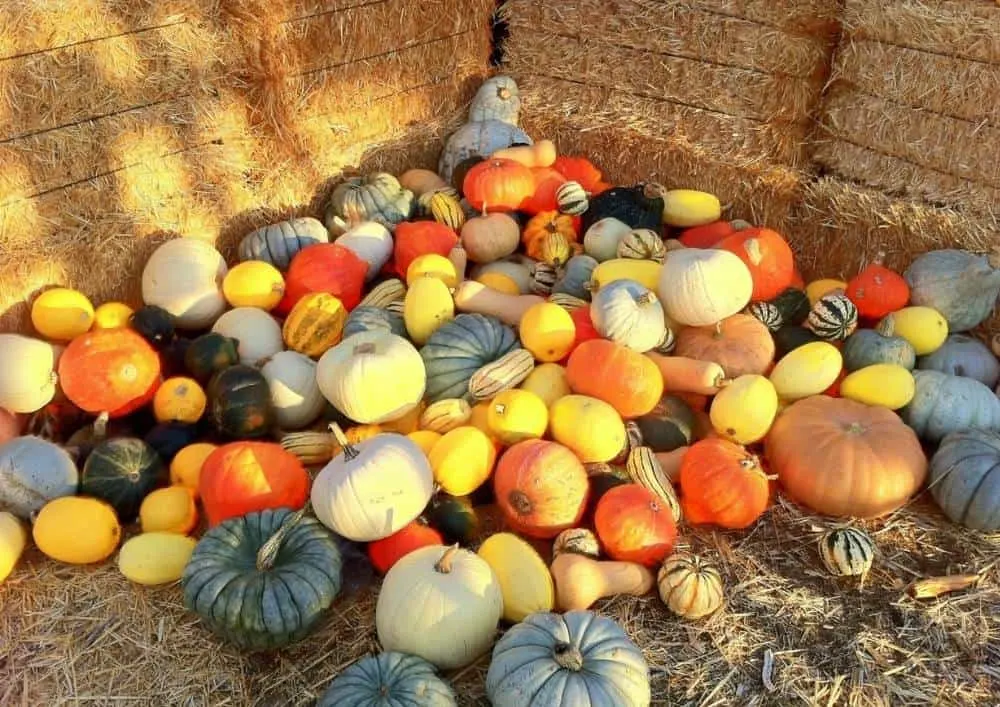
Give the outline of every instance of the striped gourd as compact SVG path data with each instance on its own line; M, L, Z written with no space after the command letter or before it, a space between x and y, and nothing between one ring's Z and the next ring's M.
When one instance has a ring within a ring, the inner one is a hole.
M465 222L466 218L459 193L453 187L444 187L422 194L419 198L417 204L418 214L431 219L458 231Z
M747 309L747 313L765 325L769 331L773 332L777 331L783 326L784 322L780 309L774 304L767 302L752 302Z
M675 522L679 522L681 518L681 507L675 491L669 479L663 470L652 449L641 445L630 452L626 464L626 470L632 481L645 487L655 494L668 505Z
M323 465L329 462L341 448L331 432L306 431L289 433L282 436L280 440L281 447L292 454L300 460L304 466L310 466Z
M559 533L553 542L552 553L553 558L564 553L578 554L598 559L600 555L599 541L593 532L585 528L569 528Z
M724 600L723 581L720 573L713 565L696 555L684 552L676 552L665 560L657 575L658 594L665 605L674 613L686 619L695 620L712 614L722 606Z
M468 385L469 395L476 401L488 400L505 390L515 387L525 380L534 368L534 358L530 352L525 349L516 349L477 370L472 376Z
M583 307L589 307L590 303L582 299L566 293L554 293L549 296L549 301L558 305L569 311Z
M399 279L393 278L383 281L371 289L371 291L360 301L359 306L371 306L385 309L389 304L397 301L402 302L406 294L406 285Z
M644 444L644 440L642 432L637 422L631 420L626 422L626 432L629 451L642 447Z
M629 232L619 241L617 253L617 257L644 260L651 260L662 263L666 253L666 248L662 239L656 232L650 229L637 229Z
M305 295L296 303L286 318L282 328L282 337L286 346L292 350L317 359L341 341L348 312L337 296L324 292L314 292Z
M540 262L535 265L532 284L532 291L536 294L546 296L550 294L553 286L558 278L558 272L556 267L548 263Z
M826 533L819 539L819 554L824 565L831 574L838 576L863 576L867 574L873 563L875 552L874 540L862 529L847 527L833 530Z
M670 327L666 327L662 338L653 349L656 352L662 354L669 354L674 350L676 343L674 334Z
M586 192L578 182L574 181L567 181L558 188L556 194L557 203L559 212L568 215L579 215L585 212L589 207L589 200Z
M841 293L833 293L822 296L813 306L805 322L805 327L811 331L819 338L827 341L844 340L856 330L858 323L858 312L856 307L848 297Z
M562 233L555 232L546 234L538 241L537 254L537 258L544 263L557 267L561 266L568 261L573 254L572 246L569 239Z
M403 300L397 300L389 303L384 307L388 311L405 317L405 299Z
M472 413L470 405L462 399L453 398L440 400L429 405L420 416L419 423L420 429L444 434L460 426L464 425L470 420Z

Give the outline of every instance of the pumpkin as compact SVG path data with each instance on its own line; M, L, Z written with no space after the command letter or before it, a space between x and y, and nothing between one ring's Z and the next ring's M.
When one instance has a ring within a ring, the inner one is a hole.
M666 254L666 248L660 235L655 231L648 229L630 230L618 243L616 258L629 258L643 260L651 260L662 263Z
M869 319L879 319L890 313L906 306L910 296L909 286L904 278L894 271L884 266L885 252L879 252L869 264L848 282L845 293L857 307L860 316Z
M153 305L147 305L134 312L128 321L128 326L139 334L156 349L161 351L167 348L176 338L175 326L176 318L163 308Z
M121 536L121 527L113 508L102 500L78 496L65 496L48 501L40 510L32 525L32 537L39 550L53 560L71 564L90 564L100 562L108 558L117 547Z
M34 330L44 338L59 341L68 341L88 331L93 324L95 314L93 305L84 294L76 290L65 288L55 288L43 291L32 303L30 316Z
M637 427L642 445L648 446L655 452L668 452L691 443L694 439L695 419L694 413L688 404L681 398L675 395L668 395L663 397L649 413L635 419L634 423Z
M447 183L435 172L431 170L418 168L408 170L399 176L399 181L402 187L411 191L418 197L428 192L447 186Z
M309 479L301 462L278 444L267 442L235 442L218 447L204 461L199 478L199 492L209 525L214 526L228 519L251 512L284 507L295 509L301 508L308 497Z
M380 331L393 334L397 336L406 337L407 333L404 316L396 311L368 305L360 305L348 315L343 328L342 338L345 339L357 333L369 331Z
M222 255L209 243L193 238L177 238L163 244L156 249L147 261L142 274L142 297L145 304L162 307L176 318L176 326L183 329L200 329L208 327L226 309L226 301L220 288L228 270Z
M442 545L444 541L440 533L436 530L415 519L393 534L368 544L367 553L372 564L379 573L385 575L393 565L412 551L432 545Z
M198 542L183 572L182 583L185 607L199 615L203 623L218 636L244 650L254 651L278 648L300 640L312 630L340 592L342 559L334 538L321 524L303 513L281 508L265 510L230 519L208 530ZM255 591L247 592L246 587L254 587Z
M522 390L533 393L542 400L547 410L556 400L572 392L566 379L566 371L564 367L556 363L543 363L534 367L527 377L518 387Z
M880 363L861 368L845 376L839 385L839 396L869 405L876 405L896 410L908 404L916 393L914 379L910 371L900 365Z
M737 231L730 221L717 220L711 223L684 229L677 240L687 248L712 248L723 239Z
M503 620L516 623L539 611L550 611L554 608L555 596L553 581L548 568L532 546L512 533L501 532L490 536L478 549L477 554L489 564L499 584L503 598Z
M842 357L840 351L830 343L820 341L803 344L781 358L772 370L769 378L780 398L787 401L796 400L821 393L836 380L842 369Z
M184 486L175 485L151 491L143 500L138 513L142 533L159 532L186 535L194 529L198 520L198 515L194 490Z
M540 212L528 220L524 227L522 235L522 242L525 246L527 254L531 257L538 259L537 253L540 246L547 236L559 235L563 236L567 244L576 242L578 238L574 218L569 216L560 214L554 210Z
M494 475L493 486L497 503L508 524L519 533L539 538L552 538L564 530L575 526L581 519L585 510L589 487L586 471L578 458L567 448L558 443L540 440L526 440L510 447L500 458Z
M779 402L777 393L772 383L762 375L746 374L733 380L713 398L710 409L710 419L713 427L717 434L730 441L745 445L754 443L764 438L776 417Z
M160 382L160 360L155 350L138 334L129 329L94 330L73 340L59 359L58 370L61 387L67 398L79 408L92 414L107 412L111 418L124 416L140 408L151 400Z
M591 198L588 210L582 215L582 228L584 233L595 223L604 218L613 217L635 229L642 228L659 229L662 223L663 207L664 201L660 194L661 190L650 184L639 184L632 187L615 187L602 191Z
M518 125L521 102L519 90L515 80L507 76L494 76L483 81L472 100L469 111L469 121L499 120L514 126Z
M555 195L557 208L560 213L574 216L578 216L584 213L589 207L589 202L587 192L579 182L570 180L566 180L563 176L564 181L558 185Z
M1000 430L1000 400L991 389L974 379L955 376L932 370L918 370L913 372L915 391L911 402L899 412L903 420L920 438L933 443L939 442L949 433L966 430Z
M676 527L669 506L658 498L653 492L641 485L632 483L618 486L607 491L598 503L594 515L595 528L603 546L610 557L617 560L637 563L649 567L655 566L671 553L676 537Z
M613 282L594 294L590 307L591 319L597 332L604 338L641 353L657 347L666 337L663 308L655 294L635 281L625 279Z
M200 420L206 409L207 399L204 391L198 383L192 379L184 377L175 377L167 380L159 387L153 399L153 408L156 419L160 422L169 422L174 421L194 424Z
M766 327L753 317L745 314L734 314L711 326L701 327L685 327L678 333L673 353L677 356L716 363L722 367L726 377L732 379L751 374L763 375L767 371L775 357L775 343Z
M1000 251L995 250L988 255L975 255L967 251L954 249L941 249L922 254L913 261L903 275L910 288L910 301L912 305L929 307L941 313L947 322L948 330L952 332L963 332L978 326L990 316L1000 295Z
M43 408L50 403L55 395L57 378L55 371L59 359L54 348L49 344L40 340L16 334L0 333L0 407L15 413L33 413Z
M777 296L791 285L794 265L794 255L786 240L776 231L765 228L750 228L733 234L723 239L713 247L734 253L748 267L753 283L751 301L767 301Z
M785 409L775 422L765 441L765 452L768 463L789 496L815 511L829 515L867 518L881 516L902 506L923 483L926 476L927 462L916 435L892 412L884 408L868 406L847 399L824 396L815 396L796 402Z
M795 326L803 324L809 315L813 304L804 290L793 286L785 289L774 298L769 301L779 312L782 325L791 325Z
M931 460L929 488L935 500L947 516L954 522L973 529L989 533L1000 529L1000 434L994 431L966 430L952 433L946 436Z
M952 375L972 378L991 388L995 387L1000 379L1000 363L987 345L975 338L962 334L952 334L947 337L944 343L932 353L919 359L917 367L923 370L935 370Z
M212 328L213 332L238 342L237 349L240 363L255 367L284 349L281 325L268 313L260 309L252 307L240 307L224 313L215 323Z
M673 252L665 261L659 274L657 292L668 316L672 321L689 326L704 326L713 324L742 310L750 300L753 287L752 277L745 264L736 256L728 251L720 250L706 250L689 248Z
M169 480L171 484L181 486L191 491L197 499L198 493L198 487L202 466L209 455L216 449L217 445L202 442L192 444L184 447L175 455L170 463L169 472Z
M717 568L699 556L686 553L675 553L664 562L657 575L657 584L659 596L665 605L676 615L689 620L696 620L712 614L720 608L724 600L723 585L721 576Z
M496 450L491 439L483 432L474 426L466 425L447 432L434 446L427 457L433 470L434 480L445 492L455 496L463 496L471 493L481 486L490 476L496 459Z
M120 573L131 581L144 586L152 586L176 582L181 579L185 567L197 545L194 539L173 533L157 532L143 532L142 534L131 538L122 545L117 562Z
M137 516L143 498L165 479L166 471L162 461L153 448L141 439L123 437L107 440L96 446L86 460L80 478L80 489L82 494L104 500L110 504L123 522L129 522Z
M541 438L545 434L548 424L548 409L544 400L534 393L525 390L511 389L501 392L490 401L487 423L491 435L505 445L511 445L524 440Z
M106 302L95 309L93 327L97 329L112 329L127 326L130 318L134 311L130 306L120 302Z
M623 418L629 419L639 417L650 412L661 398L663 391L663 378L655 364L647 357L623 346L601 339L583 342L573 350L566 364L567 380L574 393L595 397L612 405Z
M565 177L551 166L536 166L531 168L535 184L535 190L532 196L523 203L520 210L530 215L534 215L546 211L557 211L564 213L559 209L558 190L566 181Z
M409 190L404 188L393 175L385 173L375 173L360 177L349 178L335 188L332 193L324 215L324 222L329 230L348 230L367 221L376 222L390 229L411 216L414 205L414 194Z
M767 507L769 491L768 480L757 458L741 446L722 439L704 439L692 445L684 456L680 472L683 511L688 521L695 524L710 523L724 528L739 529L748 527L758 519Z
M483 212L494 211L514 211L520 208L522 203L533 196L535 189L534 177L529 168L514 160L498 158L490 158L473 166L466 174L462 186L462 192L474 210Z
M386 575L376 604L375 619L379 642L384 650L396 650L422 657L442 669L453 669L467 665L489 650L495 638L496 628L503 611L503 597L499 582L488 563L474 553L457 547L429 546L412 552L398 562Z
M585 156L578 156L558 155L552 166L568 180L577 181L587 194L596 195L610 188L610 184L604 181L601 171Z
M350 443L337 426L333 429L343 450L320 471L313 483L311 494L313 508L319 520L339 535L354 541L369 542L390 536L415 519L427 505L433 490L434 475L430 463L416 443L401 434L383 433L355 444Z
M585 611L572 611L565 614L535 613L510 629L496 644L486 679L486 692L491 704L498 707L646 707L651 701L648 666L640 650L613 620Z
M577 554L594 559L599 558L600 552L599 541L593 532L585 528L572 528L560 532L553 541L552 552L553 559L563 553Z
M449 137L441 154L438 165L438 174L449 183L455 183L457 177L465 177L460 174L463 164L476 163L497 150L515 144L531 144L532 140L523 130L502 120L489 119L472 121L464 124ZM462 181L458 180L456 186L461 186Z
M861 529L846 527L833 530L823 534L818 543L820 559L827 571L836 576L860 576L864 578L870 570L874 560L875 544L871 537Z
M5 511L0 511L0 583L10 576L26 546L28 535L25 525L14 515Z
M251 231L241 240L238 250L239 261L262 261L272 265L280 271L286 271L295 255L305 248L314 245L329 242L329 234L326 227L317 219L309 217L298 217L271 224Z
M470 544L476 539L480 528L480 519L469 497L454 497L440 492L433 497L425 512L427 518L432 527L440 531L449 542L454 542Z
M458 707L455 692L446 682L437 676L433 665L416 656L390 651L362 658L338 675L319 699L316 707L375 707L382 704L391 705L409 704L424 707Z
M375 221L365 221L355 225L342 235L336 239L335 243L351 251L367 264L366 280L370 281L374 279L390 259L393 251L393 239L388 229L382 224Z
M461 228L461 242L470 261L477 263L490 263L510 255L515 252L520 242L520 230L517 223L510 215L498 212L485 214L468 219Z
M618 258L618 252L620 244L633 230L631 226L613 217L609 217L594 222L585 232L583 243L585 253L599 262L603 262Z
M346 247L333 243L313 246L302 251L293 259L287 273L285 295L277 308L278 313L287 315L303 296L313 292L324 292L337 297L349 312L360 303L362 290L368 271L367 263Z
M894 364L909 370L913 370L916 360L916 355L912 345L904 338L892 335L890 326L886 326L878 330L860 329L847 338L841 351L845 370L850 372L875 364Z
M804 326L814 333L819 338L826 341L837 341L846 339L856 330L858 323L858 313L856 307L846 295L839 293L831 293L823 296L814 304L805 322Z
M446 257L459 241L453 229L433 221L421 221L419 222L405 222L398 225L394 234L394 247L393 262L396 273L401 276L405 277L412 262L422 255L429 254L435 254Z
M248 366L237 365L222 370L212 378L207 388L209 404L209 417L216 430L224 436L241 439L262 437L269 432L276 419L276 414L267 380L261 372Z
M193 340L186 350L184 356L184 365L190 376L200 383L205 383L210 380L213 375L239 362L238 341L234 339L212 331Z
M464 398L469 392L469 381L476 372L484 366L497 360L517 348L518 340L513 330L495 318L478 314L460 314L454 320L443 325L432 334L420 352L426 371L426 397L431 402L447 398ZM394 377L399 378L399 373L394 373Z
M0 507L26 520L42 508L45 503L56 498L73 495L77 492L79 477L77 467L73 459L62 447L36 436L22 436L0 444Z
M568 260L562 271L562 275L553 286L552 293L566 293L587 301L591 300L590 284L595 270L599 264L597 260L588 255L576 255Z
M277 425L284 430L297 430L308 426L318 418L326 402L319 388L316 378L317 364L306 355L293 351L282 351L271 357L261 368L261 372L267 382Z

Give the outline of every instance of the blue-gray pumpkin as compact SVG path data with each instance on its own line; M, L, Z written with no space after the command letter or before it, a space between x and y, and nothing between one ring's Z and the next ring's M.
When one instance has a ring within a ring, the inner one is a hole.
M916 366L920 369L939 371L957 376L972 378L991 388L995 387L1000 379L1000 364L989 347L978 339L964 334L953 334L948 336L943 345L932 353L921 358Z
M250 232L241 241L238 251L239 261L260 260L271 264L282 271L287 270L292 259L300 250L311 245L329 242L329 235L325 226L315 218L307 217L299 217L268 225Z
M974 379L955 376L932 370L915 370L913 374L915 385L915 394L911 402L899 412L903 421L914 430L921 439L936 443L952 432L974 429L1000 431L1000 400L991 389Z
M318 702L317 707L457 707L455 691L438 676L433 665L420 657L396 651L389 651L377 655L365 657L344 670L330 685Z
M939 506L952 521L974 529L990 532L1000 530L1000 434L991 431L967 430L953 433L945 437L930 463L930 490Z
M352 310L346 321L343 332L343 339L354 334L367 331L379 330L394 334L401 337L406 338L407 334L403 316L397 312L379 307L367 305L361 305Z
M565 293L590 302L591 294L589 287L593 272L599 264L596 259L588 255L581 254L571 257L565 264L562 277L556 282L553 288L553 293Z
M842 351L844 366L847 371L854 371L874 364L896 364L909 370L913 370L916 360L916 354L912 345L904 338L892 335L887 335L874 329L859 329L846 339Z
M520 128L503 120L489 119L466 122L449 137L439 160L438 173L447 183L452 183L453 172L460 163L471 158L484 158L501 149L507 148L516 143L529 145L533 143L532 139Z
M1000 249L996 249L988 256L974 254L964 250L952 249L942 249L928 252L916 258L903 275L911 289L910 304L932 307L942 314L948 322L949 332L960 332L969 330L979 325L990 316L1000 295Z
M476 371L519 347L519 340L513 329L493 317L479 314L460 314L453 320L440 327L434 332L420 351L426 370L426 398L431 402L449 398L464 398L468 393L469 380Z
M409 218L414 209L414 196L411 190L405 189L393 175L386 173L375 173L362 177L350 178L336 187L331 195L324 218L327 227L334 232L343 232L368 221L376 222L391 230L399 223Z

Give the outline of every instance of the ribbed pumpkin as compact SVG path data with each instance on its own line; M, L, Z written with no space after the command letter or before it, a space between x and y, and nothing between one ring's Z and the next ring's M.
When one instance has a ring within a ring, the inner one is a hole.
M264 442L234 442L217 448L204 460L199 479L199 493L210 525L215 526L223 521L255 511L283 508L299 509L306 503L309 491L309 478L300 461L277 444Z
M149 445L140 439L122 437L101 442L88 456L81 475L81 491L83 495L99 498L109 503L123 522L129 522L135 518L144 497L166 478L166 470L160 458Z
M563 213L569 213L562 211L558 197L559 190L566 182L566 178L559 172L552 167L536 167L530 168L536 185L533 195L521 205L521 210L532 215L545 211L558 210Z
M395 533L379 540L369 543L367 547L367 554L375 569L381 574L386 574L394 564L412 551L431 545L444 545L444 539L438 531L422 523L418 520L414 520Z
M694 620L710 615L720 608L724 600L722 579L718 569L700 557L686 553L676 553L667 559L661 567L657 576L657 587L661 600L673 613L687 619Z
M593 295L590 310L591 319L597 332L604 338L641 353L659 346L667 336L663 308L654 293L636 281L624 279L616 281L602 288Z
M535 189L534 175L528 167L509 159L487 159L473 166L466 174L463 181L462 193L475 211L516 211L533 196Z
M854 371L871 365L887 363L901 366L909 370L913 370L916 360L916 354L912 345L905 339L892 334L891 325L886 325L879 330L859 329L846 339L842 351L845 371Z
M213 377L207 388L209 404L209 416L216 430L225 436L238 439L257 438L266 435L274 423L276 418L269 385L263 374L257 369L242 365L237 365L222 370Z
M443 325L434 332L420 351L426 371L426 397L431 402L448 398L463 398L469 394L469 382L473 375L484 366L497 360L518 347L518 340L514 330L493 317L477 314L460 314L454 320Z
M910 287L912 304L932 308L941 313L947 322L947 329L952 332L962 332L972 329L987 319L995 309L1000 289L1000 249L995 247L988 255L977 255L964 250L954 249L932 250L917 257L904 272L904 278Z
M573 350L566 365L567 379L572 390L576 393L597 398L611 404L623 418L630 419L649 413L660 399L663 392L663 378L655 364L643 355L615 343L601 339L583 342Z
M302 297L311 292L325 292L336 296L348 311L359 305L369 265L348 248L335 244L324 243L312 246L301 251L292 259L286 278L286 293L276 310L286 316Z
M293 351L282 351L275 355L261 367L261 371L269 386L277 424L282 430L291 430L302 429L315 421L322 411L326 402L317 384L316 375L317 364L306 355Z
M350 666L336 677L318 701L317 707L375 707L381 704L396 706L409 705L424 707L457 707L455 691L444 680L437 676L435 666L419 657L399 652L390 651L365 657Z
M832 293L823 296L814 304L805 322L805 327L809 329L821 339L828 341L841 341L853 334L858 325L858 311L854 304L846 295L839 293Z
M711 325L742 310L752 298L754 283L750 272L745 263L732 253L726 250L688 248L674 251L666 259L658 274L657 292L667 314L672 321L689 326L704 326Z
M421 221L417 222L404 222L397 225L394 234L394 245L393 264L396 272L400 277L405 277L412 262L421 255L432 253L446 257L458 242L458 238L454 230L445 225L432 221Z
M929 487L934 498L940 507L951 520L966 527L989 533L1000 529L1000 434L994 431L968 430L953 433L945 437L931 461Z
M1000 362L987 345L978 339L964 334L953 334L948 336L943 345L928 356L922 357L918 365L921 370L936 370L953 375L971 378L978 381L991 388L995 388L1000 378Z
M702 327L685 327L677 334L674 355L705 361L710 361L720 365L729 379L749 374L764 374L774 360L775 344L766 326L753 317L745 314L734 314L712 326Z
M407 332L403 313L384 308L362 304L353 310L348 316L344 326L342 338L346 338L355 334L367 331L377 330L403 337L407 337ZM391 304L398 305L399 301Z
M598 503L594 515L594 523L599 538L608 555L614 559L627 562L634 562L650 567L656 566L671 553L676 539L676 526L668 506L650 490L638 484L631 483L618 486L607 491Z
M746 528L757 520L767 507L769 491L768 480L757 458L738 445L722 439L706 439L695 443L689 449L682 460L680 477L684 514L689 522L697 524L709 523L732 529Z
M932 370L918 370L913 372L915 391L912 401L899 413L902 419L920 438L933 443L941 441L946 435L956 432L975 429L1000 431L1000 400L992 390L974 379L955 376Z
M713 247L732 252L744 262L749 270L753 281L751 301L767 301L776 296L791 284L794 265L794 257L791 249L785 239L775 230L764 228L750 228L735 233L723 239Z
M295 305L286 318L282 327L282 337L286 346L290 349L317 359L341 340L347 316L347 312L340 299L331 294L323 292L315 292L304 295Z
M552 167L560 172L566 179L578 182L588 195L596 195L610 188L610 184L604 180L602 172L585 156L578 156L558 155Z
M244 261L256 260L271 264L281 271L285 271L296 254L303 249L316 244L329 242L329 234L325 226L315 218L307 217L298 217L261 227L250 232L241 241L238 250L239 260Z

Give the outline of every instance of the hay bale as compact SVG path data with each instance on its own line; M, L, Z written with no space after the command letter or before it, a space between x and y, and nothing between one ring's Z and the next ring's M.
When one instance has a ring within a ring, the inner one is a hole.
M692 0L690 4L694 5L705 11L726 17L742 18L763 25L777 28L792 33L831 36L836 31L843 4L842 0Z

